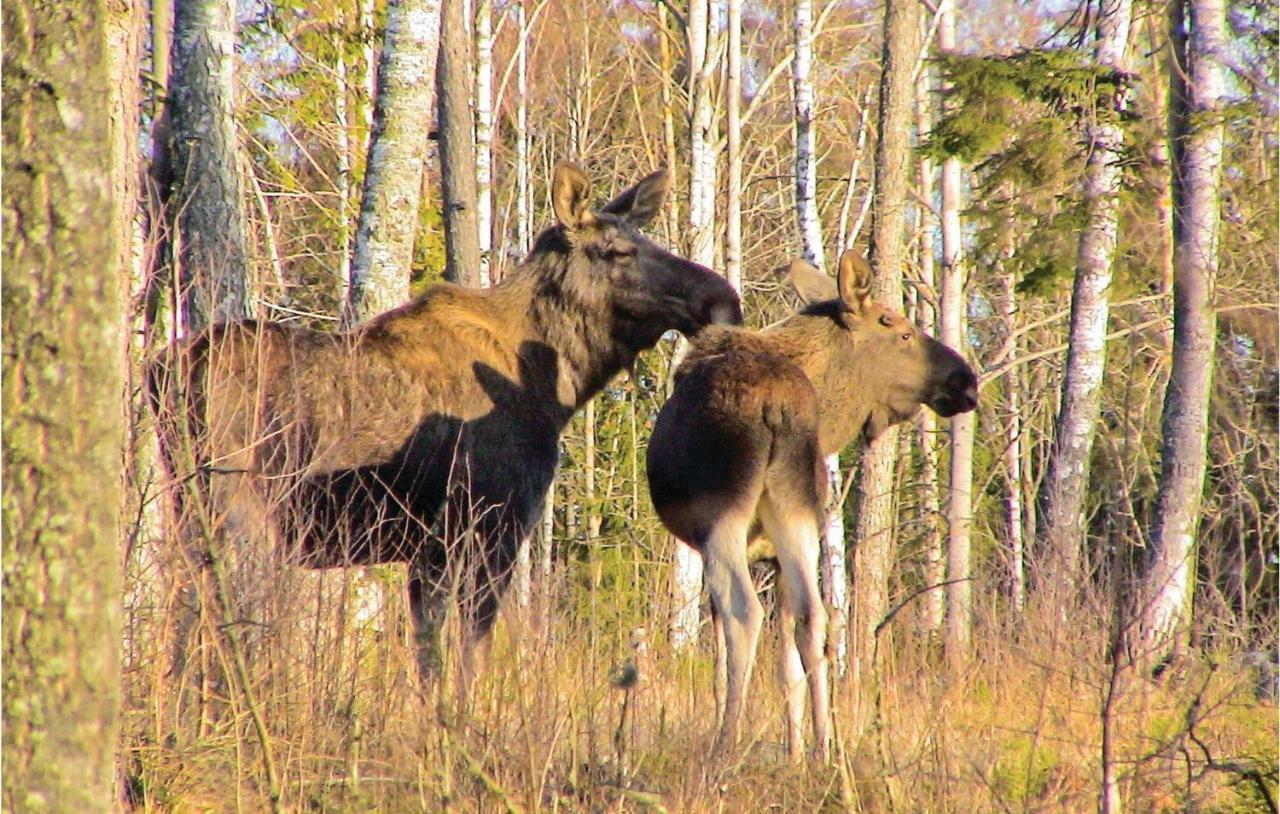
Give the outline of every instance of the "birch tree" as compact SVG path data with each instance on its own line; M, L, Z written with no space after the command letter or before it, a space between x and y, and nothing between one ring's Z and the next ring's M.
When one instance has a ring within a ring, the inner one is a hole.
M475 94L475 143L476 213L479 259L479 272L482 285L488 286L492 280L493 182L493 49L494 44L491 0L477 0L475 19L476 59Z
M403 303L408 297L410 267L420 203L428 130L432 117L433 90L440 38L440 0L392 0L388 7L384 45L378 69L378 89L373 116L373 128L366 165L359 222L351 268L348 321L359 322Z
M441 165L446 253L445 278L451 281L474 287L485 286L488 281L482 277L477 214L475 124L471 106L474 89L471 56L470 0L441 0L441 36L437 72L438 134Z
M528 66L527 62L528 20L525 0L516 0L515 7L518 38L516 43L515 64L516 97L513 127L515 144L517 250L522 259L528 252L532 239L532 205L530 185L528 119ZM532 595L532 535L527 535L519 544L513 576L514 588L519 608L529 608ZM548 488L539 535L539 545L549 556L554 530L554 481Z
M1086 132L1088 151L1084 185L1085 225L1079 237L1064 376L1052 450L1038 500L1038 535L1053 570L1043 576L1071 591L1078 586L1082 575L1080 559L1085 536L1084 499L1088 482L1090 457L1100 405L1109 312L1109 295L1117 239L1123 134L1116 111L1126 102L1122 83L1115 97L1103 101ZM1124 73L1132 0L1103 0L1096 21L1096 65Z
M918 412L916 423L920 462L919 508L924 538L924 582L927 587L944 583L946 565L942 540L941 509L938 491L938 419L933 411L925 409ZM920 281L930 291L935 290L935 264L934 251L937 234L930 223L935 189L934 177L935 171L934 161L926 154L919 158L918 190L921 201L917 208L921 215L918 225L918 261ZM922 141L926 139L932 126L932 115L934 70L921 69L916 84L916 125L918 136ZM932 634L940 632L945 621L946 593L934 588L921 597L923 626ZM915 318L920 329L932 335L938 332L936 309L925 297L917 297Z
M6 358L3 370L3 661L3 806L6 811L113 811L119 730L121 610L119 523L123 501L121 468L124 439L124 300L120 284L127 279L135 205L140 6L12 2L4 4L3 177L3 336Z
M715 266L715 204L717 165L714 107L711 87L715 74L719 48L713 35L709 0L690 0L686 32L686 72L688 84L690 143L689 217L690 235L690 259L709 267ZM674 547L673 595L674 605L671 633L673 647L682 647L696 638L699 620L703 565L700 555L688 546L677 542ZM682 354L678 351L671 364L674 371Z
M1171 87L1173 152L1172 179L1174 202L1174 320L1172 370L1164 402L1161 475L1150 541L1150 561L1144 575L1142 628L1146 644L1157 657L1165 655L1185 633L1193 584L1196 543L1205 471L1210 389L1213 375L1216 326L1213 298L1219 260L1220 194L1224 131L1222 114L1225 80L1222 64L1225 54L1225 3L1221 0L1174 0L1170 13L1170 40L1174 53Z
M814 122L815 93L811 76L813 57L813 17L811 0L796 0L793 24L794 37L793 88L795 119L795 158L796 210L805 259L820 270L826 271L820 218L817 205L817 161Z
M1004 500L1010 598L1016 611L1024 609L1026 594L1024 503L1023 499L1025 439L1021 397L1022 385L1019 368L1011 368L1004 376L1005 436L1004 440L1005 488ZM995 270L998 289L998 305L1005 335L1005 345L1000 354L1005 358L1016 358L1018 353L1017 326L1018 307L1014 275L1008 264L1013 246L1007 245ZM1013 228L1011 224L1006 226L1006 233ZM1011 241L1009 234L1005 239Z
M825 255L820 215L817 204L817 160L814 115L816 95L812 80L814 25L811 0L797 0L793 21L794 55L792 67L795 132L795 209L804 257L817 268L825 271ZM823 598L831 614L829 639L835 642L835 662L837 673L843 674L847 661L847 646L845 636L848 608L847 574L843 512L841 503L842 479L838 454L831 454L825 461L828 474L830 497L821 553Z
M879 139L875 154L872 214L871 262L875 272L872 294L875 299L891 304L902 302L902 272L906 258L905 215L909 179L911 107L913 96L913 72L919 49L918 9L914 0L888 0L885 10L881 76L879 90ZM860 692L866 692L873 677L877 627L888 609L887 590L893 538L893 485L899 433L894 427L869 444L861 459L856 486L858 509L853 543L854 609L851 631L855 663L852 677ZM859 716L855 729L866 723Z
M946 649L952 661L963 661L968 655L972 624L971 549L973 448L976 412L967 412L951 417L949 489L947 499L947 586ZM951 155L943 161L941 169L941 199L942 259L939 319L940 337L944 344L962 352L966 346L964 280L960 211L962 207L961 171L959 159ZM954 53L956 46L956 0L940 0L937 45L942 54Z
M732 286L741 294L742 286L742 179L743 163L741 137L742 60L742 0L727 0L726 16L727 20L726 111L726 161L727 165L726 196L726 276Z
M170 134L168 154L172 162L166 208L174 220L171 229L183 310L179 324L194 332L211 323L247 317L251 311L248 287L248 258L244 238L243 185L234 112L235 0L176 0L169 105Z

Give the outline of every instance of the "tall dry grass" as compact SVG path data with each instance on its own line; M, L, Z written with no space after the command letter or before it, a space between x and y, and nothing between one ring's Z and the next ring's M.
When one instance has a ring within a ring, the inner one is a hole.
M1233 655L1199 651L1154 680L1138 665L1115 671L1109 648L1109 602L1095 597L1066 617L1032 608L1014 617L995 596L983 605L972 661L948 668L934 643L915 628L910 606L884 629L880 670L861 691L836 678L833 700L837 741L833 765L786 761L782 699L775 672L777 635L771 615L750 693L740 750L726 763L710 759L715 729L710 636L693 652L673 653L663 637L665 564L642 553L663 548L656 528L642 528L603 543L604 568L573 561L538 584L532 609L507 608L495 632L488 668L464 691L448 663L445 682L424 694L417 683L399 567L304 572L275 557L236 563L234 618L219 617L207 595L197 643L179 666L173 662L173 615L194 574L162 534L140 530L127 562L124 761L127 794L138 811L724 811L1011 812L1096 810L1102 772L1102 712L1110 690L1115 772L1127 811L1264 812L1275 795L1277 749L1274 687L1260 693L1258 669ZM278 801L263 760L269 753Z

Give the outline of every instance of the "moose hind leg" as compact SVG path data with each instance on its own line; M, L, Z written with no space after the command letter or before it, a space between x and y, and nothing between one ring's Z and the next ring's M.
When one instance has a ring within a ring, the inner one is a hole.
M820 512L809 506L791 508L785 512L767 494L760 504L760 515L767 531L774 543L783 585L782 598L785 603L784 625L793 625L795 648L808 681L813 730L816 750L823 760L829 759L829 694L825 646L828 615L822 601L818 580Z
M789 598L786 594L787 587L785 580L779 580L777 588L780 622L779 661L779 679L783 692L786 710L786 739L789 757L793 761L800 761L803 750L803 725L806 688L806 674L796 642L795 629L796 622Z
M724 628L726 672L725 706L716 748L723 751L735 744L739 733L744 696L748 687L763 619L763 610L751 579L745 551L748 517L725 517L719 522L709 536L703 551L705 563L705 582Z

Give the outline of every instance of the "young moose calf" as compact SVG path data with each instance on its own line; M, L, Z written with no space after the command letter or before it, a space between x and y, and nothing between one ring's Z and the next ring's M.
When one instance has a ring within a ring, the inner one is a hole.
M748 569L748 541L759 523L772 543L782 576L779 584L782 625L781 677L786 693L789 752L794 760L801 756L804 678L808 679L814 735L822 758L828 758L828 695L825 650L827 616L818 587L818 554L828 484L822 458L839 450L859 434L869 440L927 405L945 418L977 406L977 378L959 354L917 331L904 317L869 298L870 270L860 256L844 253L836 282L803 261L792 262L791 278L807 307L764 332L730 327L708 329L693 340L687 357L676 373L676 389L659 414L650 440L647 466L652 498L662 521L673 534L702 554L717 630L717 704L721 722L718 749L736 742L744 691L748 685L763 615Z
M591 209L589 180L574 164L560 163L550 186L556 225L539 234L527 258L495 288L475 291L446 283L344 335L251 321L217 326L181 345L150 374L165 455L174 480L209 508L213 532L233 543L255 538L276 539L300 563L315 567L410 562L410 607L424 672L433 670L435 636L450 588L445 574L462 572L462 620L468 645L486 638L521 539L535 526L556 467L560 435L574 413L669 329L694 334L710 323L741 321L739 299L723 278L656 245L639 232L660 209L670 186L665 170L652 174L596 212Z

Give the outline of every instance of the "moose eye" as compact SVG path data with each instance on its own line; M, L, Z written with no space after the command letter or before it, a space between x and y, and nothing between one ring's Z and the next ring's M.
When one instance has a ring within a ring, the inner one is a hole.
M909 331L901 334L900 338L904 343L910 341L913 337L913 333Z
M625 258L635 256L635 249L631 247L610 247L604 251L603 256L606 260L615 262Z

